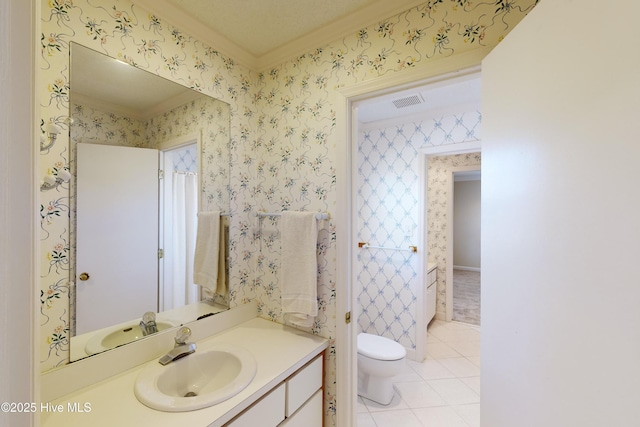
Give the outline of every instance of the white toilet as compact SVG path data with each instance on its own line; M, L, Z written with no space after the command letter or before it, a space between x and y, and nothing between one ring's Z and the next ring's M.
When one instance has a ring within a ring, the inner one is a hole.
M402 371L405 362L406 350L402 345L390 339L383 337L366 333L359 333L357 337L358 359L358 395L384 405L391 403L394 393L392 377Z

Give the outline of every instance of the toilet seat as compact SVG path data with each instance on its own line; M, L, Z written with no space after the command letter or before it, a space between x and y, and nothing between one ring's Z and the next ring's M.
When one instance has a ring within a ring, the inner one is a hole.
M359 333L357 337L357 345L358 353L362 355L373 359L385 361L393 361L403 359L406 355L406 349L398 343L388 338L366 333Z

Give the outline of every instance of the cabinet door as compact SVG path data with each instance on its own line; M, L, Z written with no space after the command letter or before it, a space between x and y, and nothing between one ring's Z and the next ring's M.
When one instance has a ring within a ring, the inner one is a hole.
M323 422L322 405L322 390L318 390L297 412L283 422L279 427L322 427Z
M225 427L274 427L278 425L284 420L285 416L284 412L285 408L285 384L283 383L237 417L225 425Z
M286 382L287 389L286 408L286 416L290 416L303 405L305 401L315 393L322 385L322 380L323 362L322 355L320 355L292 376Z
M427 324L432 320L436 313L436 293L437 287L435 282L428 286L427 290L426 305L426 320Z

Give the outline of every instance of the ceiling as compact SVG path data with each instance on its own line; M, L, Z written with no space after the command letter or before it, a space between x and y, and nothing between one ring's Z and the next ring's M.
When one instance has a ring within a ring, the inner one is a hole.
M363 28L422 4L424 0L217 0L131 0L136 4L178 27L188 29L189 33L237 61L257 71L262 71L315 48L320 47Z
M448 79L444 81L368 99L358 105L358 120L362 123L369 123L395 119L401 117L405 120L415 115L420 117L458 113L464 111L479 110L481 97L481 81L480 74L476 73L462 77Z
M375 3L375 0L324 0L320 2L315 0L242 0L242 7L238 6L238 0L167 0L192 17L225 36L240 47L257 57L262 57L277 48L285 45L344 16L349 16L365 6Z

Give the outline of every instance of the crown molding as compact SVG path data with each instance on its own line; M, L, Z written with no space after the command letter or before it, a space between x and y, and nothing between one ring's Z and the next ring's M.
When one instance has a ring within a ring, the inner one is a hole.
M392 17L419 5L424 4L425 0L380 0L367 6L294 40L263 55L257 59L257 71L263 71L281 64L291 59L306 53L313 49L323 47L334 41L355 33L359 30L365 28L382 20Z
M198 39L210 45L223 54L254 71L263 71L281 64L291 59L306 53L315 48L319 48L377 22L392 17L419 5L423 4L426 0L379 0L367 6L279 47L261 56L255 56L223 35L192 18L182 10L166 0L132 0L133 4L138 6L162 18L172 25L182 29Z
M201 41L206 43L224 55L245 66L256 71L258 64L258 59L253 55L224 36L191 17L183 11L166 0L131 0L133 4L139 6L147 11L156 15L172 25L185 31Z

